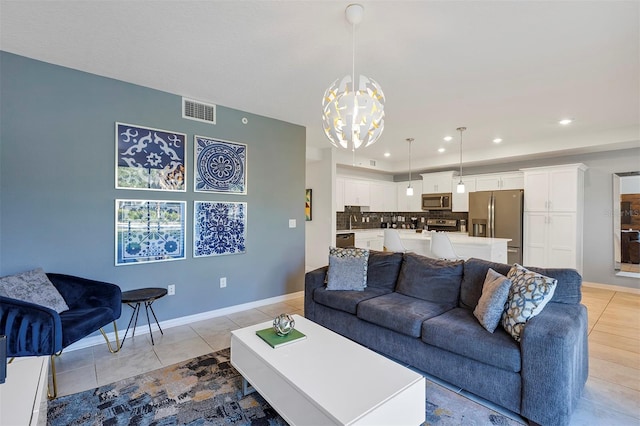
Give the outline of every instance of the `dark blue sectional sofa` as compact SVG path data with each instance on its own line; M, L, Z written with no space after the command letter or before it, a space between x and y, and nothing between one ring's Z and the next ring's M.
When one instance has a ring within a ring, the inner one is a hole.
M587 310L581 302L581 276L573 269L527 268L558 280L554 296L540 314L526 324L520 342L516 342L500 325L492 334L483 328L472 313L481 295L486 273L490 267L505 276L512 266L475 259L453 262L442 261L413 254L371 251L368 259L367 286L364 291L327 291L325 280L327 267L308 272L305 281L305 317L374 350L403 362L521 415L533 424L566 425L582 393L588 375Z

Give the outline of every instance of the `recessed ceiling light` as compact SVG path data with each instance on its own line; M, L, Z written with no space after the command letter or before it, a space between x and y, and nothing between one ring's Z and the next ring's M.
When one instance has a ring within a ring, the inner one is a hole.
M493 142L497 144L501 143L502 141L502 139L500 138L497 138L493 139Z
M392 155L388 152L385 152L384 155L384 157L389 157Z
M558 122L561 125L565 125L565 126L570 124L574 121L571 119L563 119Z
M453 138L451 136L447 136L443 138L445 139L444 140L448 142L452 140Z
M445 148L439 148L438 151L440 153L442 153L446 151Z

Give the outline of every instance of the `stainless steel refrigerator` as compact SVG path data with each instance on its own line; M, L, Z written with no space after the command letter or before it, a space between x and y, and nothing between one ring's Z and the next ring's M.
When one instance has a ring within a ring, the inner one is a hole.
M502 190L498 191L482 191L469 193L469 236L504 238L512 239L507 243L508 264L518 263L522 265L523 219L523 190Z

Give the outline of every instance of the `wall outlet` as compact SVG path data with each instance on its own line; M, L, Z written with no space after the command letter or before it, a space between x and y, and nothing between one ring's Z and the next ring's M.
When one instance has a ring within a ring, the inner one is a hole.
M169 285L168 286L168 295L170 296L175 295L175 285L171 284Z
M225 277L221 277L220 280L220 288L225 288L227 285L227 278Z

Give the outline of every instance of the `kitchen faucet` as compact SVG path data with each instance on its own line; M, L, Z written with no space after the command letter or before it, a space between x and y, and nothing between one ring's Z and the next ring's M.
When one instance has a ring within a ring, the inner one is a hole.
M352 228L352 218L356 223L357 221L357 217L355 215L351 214L349 216L349 230L353 229Z

